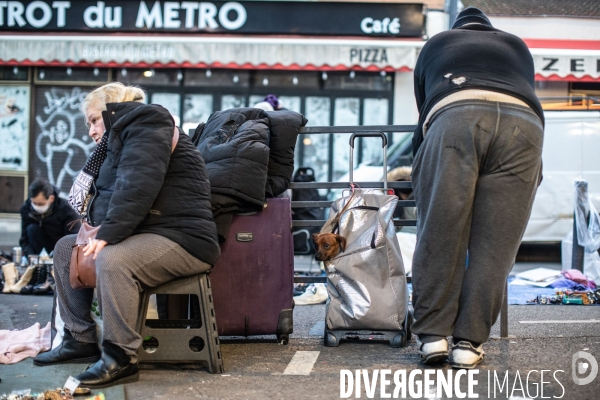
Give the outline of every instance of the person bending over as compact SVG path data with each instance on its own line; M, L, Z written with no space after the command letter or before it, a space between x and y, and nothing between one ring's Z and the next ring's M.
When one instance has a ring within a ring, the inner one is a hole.
M494 28L486 16L478 8L468 7L459 14L451 30L437 34L426 43L419 56L414 73L415 94L420 115L419 124L413 139L416 156L413 164L412 179L417 209L417 243L413 260L413 294L415 322L411 328L418 338L422 362L430 363L448 359L448 344L445 337L453 336L452 366L458 368L474 368L484 357L482 345L488 340L490 331L500 312L508 274L512 268L542 174L543 111L534 91L534 66L532 57L525 43L518 37Z
M203 159L186 134L181 134L173 150L175 124L168 111L159 105L144 105L145 94L141 89L113 82L93 90L86 98L82 106L89 129L89 134L97 144L97 148L78 177L71 191L70 203L94 226L100 226L97 236L83 251L95 257L97 278L96 285L103 322L103 340L100 351L96 342L95 324L89 315L94 289L74 289L70 286L69 269L72 250L77 235L66 236L56 244L54 261L58 306L65 326L63 343L49 352L38 355L33 361L37 366L73 362L87 363L96 361L89 369L76 377L83 387L96 388L137 381L139 372L136 353L143 340L136 330L140 292L146 287L154 287L171 280L206 272L216 261L220 252L209 200L210 186Z

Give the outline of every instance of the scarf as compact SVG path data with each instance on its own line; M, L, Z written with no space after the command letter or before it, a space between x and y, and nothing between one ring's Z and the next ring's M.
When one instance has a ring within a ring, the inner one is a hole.
M101 167L107 155L108 132L105 132L98 145L75 180L70 190L68 202L75 211L83 217L87 215L87 209L93 196L91 192L93 183L98 176Z

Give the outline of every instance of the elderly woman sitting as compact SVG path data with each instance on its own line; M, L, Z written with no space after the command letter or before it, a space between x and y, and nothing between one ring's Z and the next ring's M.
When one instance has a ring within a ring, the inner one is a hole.
M76 235L70 235L60 239L55 248L54 265L59 312L65 324L63 342L51 351L37 356L33 363L42 366L63 363L96 363L77 377L83 387L97 388L138 381L137 351L143 341L135 328L141 291L146 287L153 287L174 279L204 272L210 269L220 254L215 226L210 207L210 187L203 159L186 134L181 134L174 148L174 122L168 111L160 105L144 105L145 94L140 88L127 86L114 82L95 89L84 100L83 109L89 128L89 134L98 145L75 184L70 201L92 226L100 226L96 238L84 250L87 255L93 254L96 260L97 292L103 319L103 341L100 350L96 342L95 325L90 316L93 289L74 289L70 286L69 273L71 255Z

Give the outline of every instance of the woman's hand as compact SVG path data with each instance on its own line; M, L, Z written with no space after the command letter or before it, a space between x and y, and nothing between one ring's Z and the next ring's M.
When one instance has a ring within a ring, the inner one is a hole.
M93 240L83 248L84 254L84 256L88 256L93 253L93 257L94 261L96 259L99 252L108 244L107 242L103 240L93 239Z

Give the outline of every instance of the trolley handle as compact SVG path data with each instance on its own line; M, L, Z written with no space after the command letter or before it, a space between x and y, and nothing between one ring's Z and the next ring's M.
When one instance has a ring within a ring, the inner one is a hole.
M381 137L382 139L382 147L387 147L387 136L383 133L381 131L373 132L366 131L360 132L362 131L357 131L350 136L349 143L351 148L354 149L354 141L356 137Z
M349 164L349 183L352 184L354 183L353 178L353 163L354 141L356 137L379 137L382 139L383 159L383 164L384 190L387 194L388 183L387 178L387 142L388 144L387 136L383 132L379 131L357 131L352 134L349 141L350 147Z

